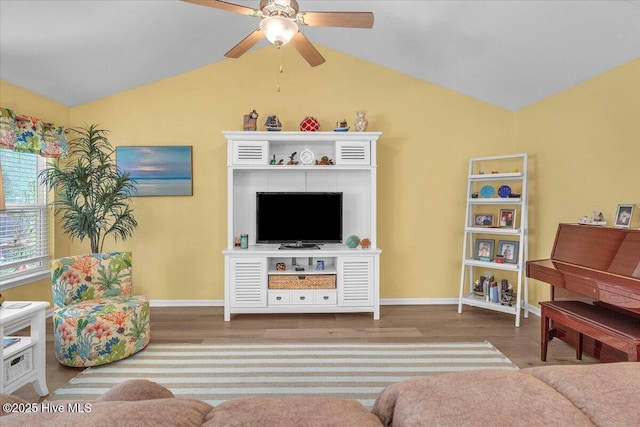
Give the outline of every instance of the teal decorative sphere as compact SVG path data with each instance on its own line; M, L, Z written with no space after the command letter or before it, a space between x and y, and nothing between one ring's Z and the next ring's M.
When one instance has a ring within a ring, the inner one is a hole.
M352 235L348 237L345 242L346 246L350 248L355 248L359 245L360 241L360 240L359 236L355 235Z

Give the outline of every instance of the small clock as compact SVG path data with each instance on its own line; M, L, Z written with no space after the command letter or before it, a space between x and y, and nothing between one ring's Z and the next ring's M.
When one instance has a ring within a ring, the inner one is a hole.
M313 162L315 157L312 151L310 151L309 146L305 146L305 148L300 154L300 160L302 164L307 165L311 165Z

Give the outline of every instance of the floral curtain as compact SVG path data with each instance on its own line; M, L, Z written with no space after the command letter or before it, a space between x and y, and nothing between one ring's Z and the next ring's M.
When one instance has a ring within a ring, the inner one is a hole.
M67 142L64 127L44 122L37 118L24 115L16 115L12 110L0 107L0 148L6 148L21 152L28 152L37 154L46 157L57 158L66 156L67 152Z

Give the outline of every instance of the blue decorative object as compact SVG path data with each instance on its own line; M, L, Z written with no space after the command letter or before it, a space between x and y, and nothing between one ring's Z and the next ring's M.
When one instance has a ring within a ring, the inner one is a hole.
M480 190L480 195L484 198L492 198L495 192L495 188L489 185L484 185Z
M352 235L348 237L345 242L346 246L350 248L355 248L359 245L360 241L360 240L359 236L355 235Z
M502 198L508 198L511 194L511 188L507 185L502 185L498 190L498 196Z

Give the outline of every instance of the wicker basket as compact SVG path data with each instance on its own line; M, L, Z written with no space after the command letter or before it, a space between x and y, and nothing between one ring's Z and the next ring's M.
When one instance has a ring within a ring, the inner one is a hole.
M321 275L269 275L268 284L269 289L336 289L336 274L323 274Z
M18 353L14 356L3 361L5 366L3 382L7 385L16 381L33 371L34 367L33 362L33 348L30 347Z

